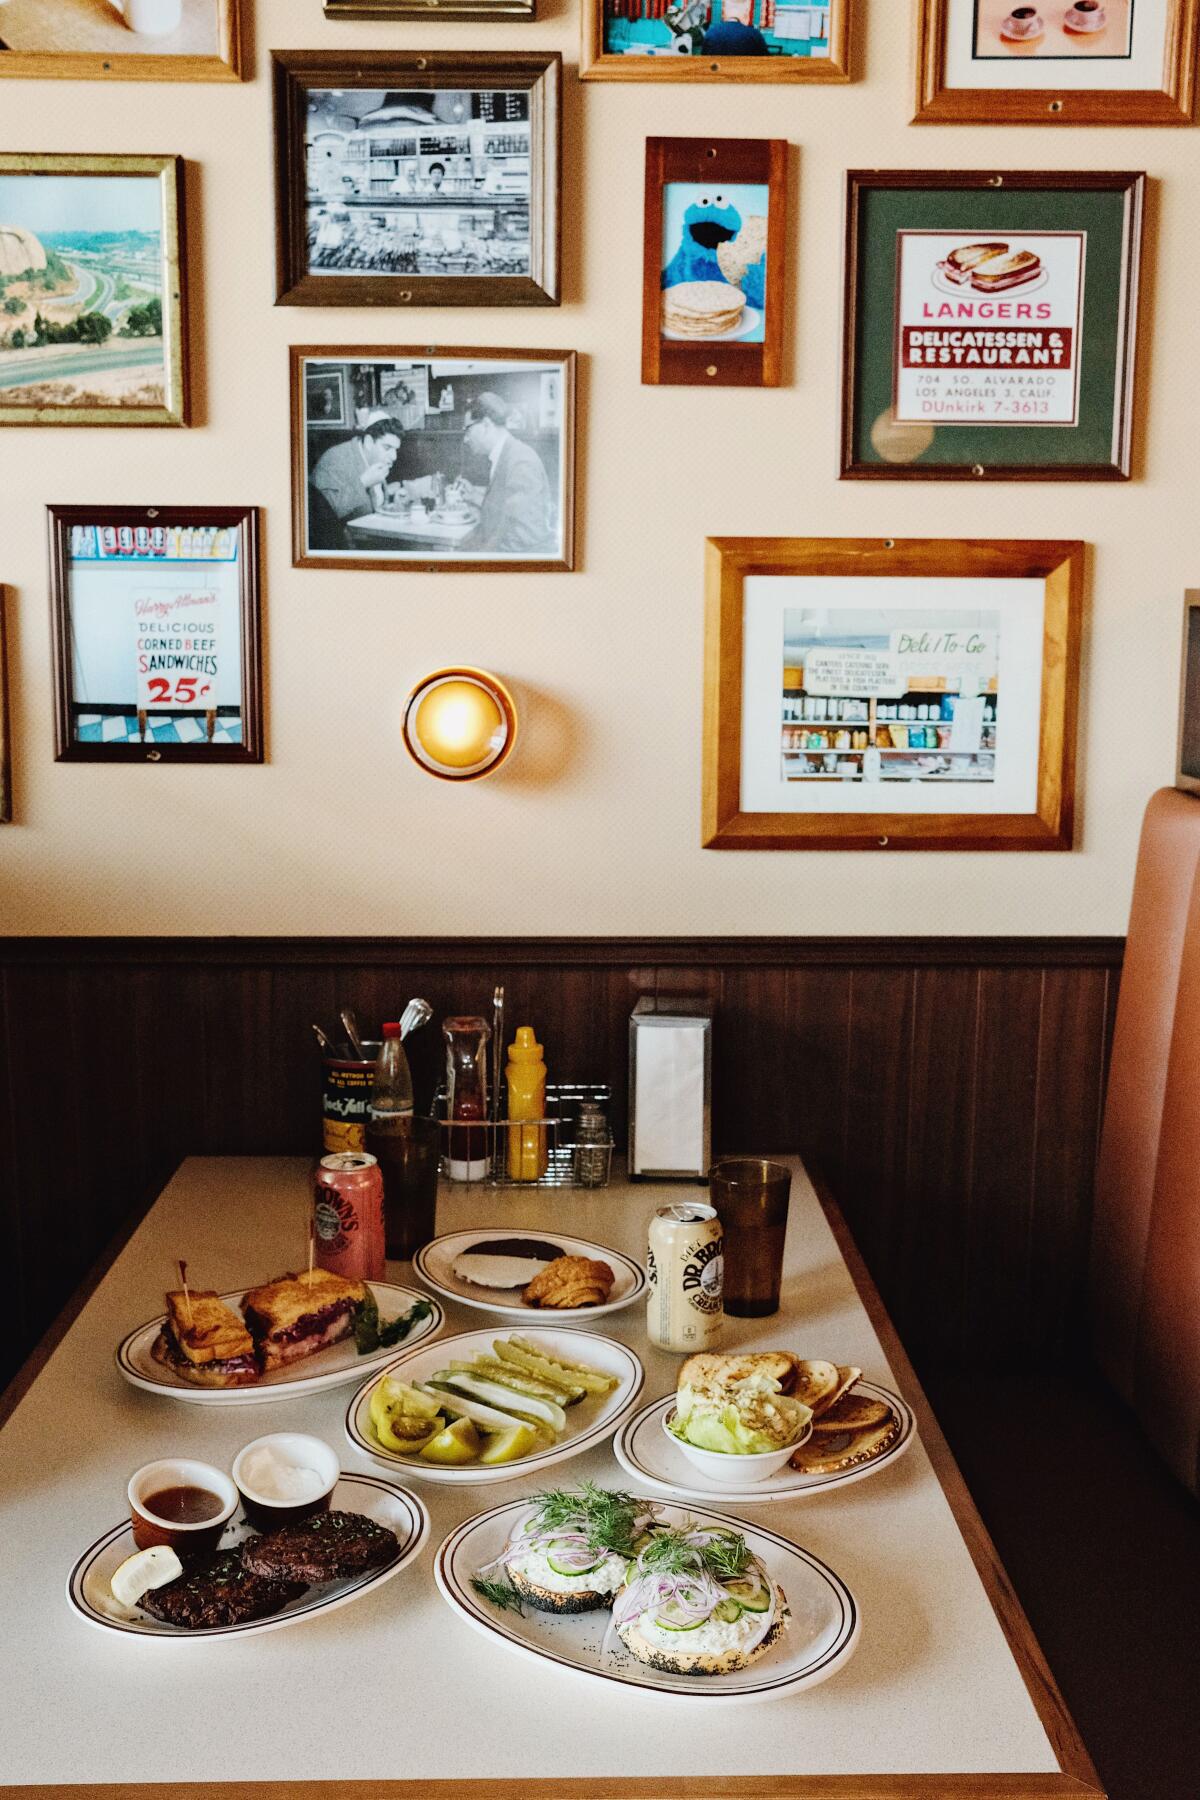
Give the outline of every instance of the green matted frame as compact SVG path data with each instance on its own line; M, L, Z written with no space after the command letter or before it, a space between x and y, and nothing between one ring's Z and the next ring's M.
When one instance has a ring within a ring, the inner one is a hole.
M847 178L841 475L849 479L922 480L1122 480L1130 477L1140 261L1146 176L1139 172L851 171ZM1073 425L967 424L915 427L892 423L899 230L968 231L982 239L1003 232L1071 231L1087 233L1078 421Z

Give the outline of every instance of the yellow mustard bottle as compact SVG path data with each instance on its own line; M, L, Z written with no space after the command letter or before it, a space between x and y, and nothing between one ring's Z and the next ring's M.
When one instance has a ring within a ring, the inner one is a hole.
M543 1059L543 1046L537 1042L532 1026L521 1026L517 1030L514 1042L509 1046L506 1073L509 1121L545 1120L547 1066ZM531 1124L511 1128L508 1134L508 1175L511 1180L536 1182L549 1167L545 1124Z

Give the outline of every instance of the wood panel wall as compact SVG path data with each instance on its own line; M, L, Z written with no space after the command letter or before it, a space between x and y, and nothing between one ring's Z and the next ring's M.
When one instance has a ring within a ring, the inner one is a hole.
M111 1238L141 1214L184 1155L313 1152L319 1141L320 1069L309 1022L334 1027L340 1005L353 1005L365 1030L424 993L437 1014L489 1010L495 984L506 986L509 1023L534 1022L546 1044L552 1080L611 1079L618 1144L624 1127L628 1016L639 993L703 993L715 999L714 1142L717 1151L800 1151L827 1176L906 1343L917 1358L986 1363L1063 1347L1078 1324L1090 1220L1092 1181L1122 944L1112 939L747 939L663 940L218 940L0 939L0 1223L8 1277L0 1320L0 1381L12 1372ZM440 1039L431 1027L409 1042L419 1099L439 1074Z

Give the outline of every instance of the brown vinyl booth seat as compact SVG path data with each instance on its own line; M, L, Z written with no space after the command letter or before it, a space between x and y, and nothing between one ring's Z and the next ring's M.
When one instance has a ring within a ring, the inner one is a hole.
M1167 788L1153 795L1144 817L1115 1030L1098 1171L1092 1244L1091 1303L1094 1354L1111 1383L1133 1409L1150 1439L1183 1484L1200 1495L1200 798Z

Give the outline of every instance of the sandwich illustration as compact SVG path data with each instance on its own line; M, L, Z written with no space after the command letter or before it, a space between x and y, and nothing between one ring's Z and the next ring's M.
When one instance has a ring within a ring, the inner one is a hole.
M1043 266L1037 254L1029 250L1013 250L1008 242L996 241L964 245L950 252L937 266L945 278L956 285L970 287L978 292L991 293L1025 285L1034 280L1042 271Z

